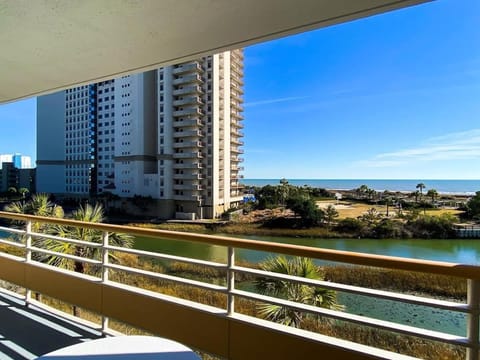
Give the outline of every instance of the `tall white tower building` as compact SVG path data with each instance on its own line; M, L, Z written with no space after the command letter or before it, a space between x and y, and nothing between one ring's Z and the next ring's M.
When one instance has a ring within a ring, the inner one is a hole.
M240 186L242 154L243 52L236 49L186 63L68 90L39 98L37 104L37 190L55 193L62 196L83 197L100 195L109 192L124 198L131 198L137 195L155 198L158 216L165 218L214 218L242 200Z

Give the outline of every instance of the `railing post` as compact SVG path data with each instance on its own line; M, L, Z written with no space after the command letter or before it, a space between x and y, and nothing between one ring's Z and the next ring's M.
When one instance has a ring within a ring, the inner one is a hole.
M467 317L467 337L470 343L470 347L467 348L466 359L469 360L480 360L479 352L480 348L479 344L480 336L480 327L479 323L480 315L480 280L476 280L468 279L467 299L468 305L470 310Z
M26 263L30 263L31 261L31 257L32 253L31 249L32 243L32 235L31 237L32 229L32 222L27 220L26 224L26 228L25 255L25 259ZM27 288L26 287L25 298L25 303L27 307L30 303L31 297L31 290Z
M109 233L106 231L104 231L102 237L102 283L104 283L109 280L108 279L109 275L109 270L107 266L109 261L109 252L107 248L109 244ZM109 318L105 316L102 315L102 331L104 332L108 330L109 328Z
M232 293L235 287L235 274L232 268L235 263L235 251L233 247L229 246L228 249L227 275L227 288L228 292L227 299L227 314L231 316L234 312L234 296Z

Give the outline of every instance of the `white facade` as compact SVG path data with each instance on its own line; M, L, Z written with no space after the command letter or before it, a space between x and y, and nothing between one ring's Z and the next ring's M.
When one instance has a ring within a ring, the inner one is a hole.
M215 217L236 204L242 199L239 187L242 137L240 130L242 117L243 55L241 49L207 57L194 61L91 85L63 91L63 104L59 103L58 93L46 96L39 103L38 127L63 129L64 155L62 160L58 159L54 164L64 166L64 191L48 191L68 196L98 195L109 192L124 198L130 198L136 195L151 197L158 200L164 217L194 218ZM63 109L63 116L48 117L47 105ZM39 169L38 191L44 191L45 178L49 173ZM52 167L51 159L39 157L39 168ZM47 144L46 132L39 132L38 143Z
M21 169L29 169L33 168L31 158L32 157L28 156L21 155L20 160L21 165L20 166Z
M2 163L6 162L10 162L13 163L16 168L21 169L28 169L32 168L32 163L31 158L32 157L23 155L17 153L15 154L0 154L0 170L2 167Z

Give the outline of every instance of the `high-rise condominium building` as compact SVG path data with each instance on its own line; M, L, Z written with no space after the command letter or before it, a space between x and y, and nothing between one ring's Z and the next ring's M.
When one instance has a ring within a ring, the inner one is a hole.
M212 218L237 204L242 200L239 181L241 170L242 138L243 50L225 52L186 63L90 85L82 86L37 98L37 190L69 197L84 197L112 193L123 198L131 198L136 195L153 197L157 208L157 216L165 218Z

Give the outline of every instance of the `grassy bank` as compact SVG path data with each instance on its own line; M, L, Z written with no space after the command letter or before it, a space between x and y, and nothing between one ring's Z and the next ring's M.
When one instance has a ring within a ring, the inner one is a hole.
M259 224L251 223L209 224L191 224L173 223L151 224L139 224L129 224L135 226L163 230L198 233L203 234L210 234L214 235L220 233L230 235L262 236L283 237L303 237L307 238L311 237L326 238L350 238L355 237L351 234L341 233L327 229L323 227L317 227L301 229L281 228L269 228Z

